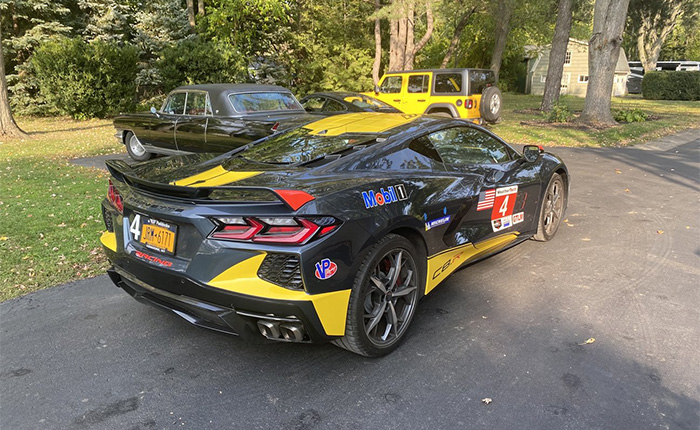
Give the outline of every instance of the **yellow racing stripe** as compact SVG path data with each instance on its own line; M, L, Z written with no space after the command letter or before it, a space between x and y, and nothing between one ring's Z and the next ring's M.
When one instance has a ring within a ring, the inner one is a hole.
M327 335L336 336L344 336L347 311L350 294L350 290L344 290L314 295L310 295L303 291L290 290L260 279L257 274L259 268L266 255L262 253L245 260L229 268L212 279L208 284L213 287L237 293L274 300L287 301L308 301L312 302L321 323Z
M175 181L171 182L171 185L194 187L212 187L224 185L252 177L263 173L259 171L237 172L226 170L221 165L213 168L197 174Z
M335 136L347 133L379 133L410 122L414 120L417 116L416 115L363 112L332 116L303 126L310 130L310 134L315 135L321 133L327 136Z
M100 237L100 241L102 245L114 252L117 252L117 248L116 235L114 232L105 231Z

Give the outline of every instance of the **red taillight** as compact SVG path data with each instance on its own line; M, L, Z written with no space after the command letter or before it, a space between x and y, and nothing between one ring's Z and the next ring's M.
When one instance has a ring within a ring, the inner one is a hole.
M216 218L217 226L216 230L210 234L211 238L217 239L258 242L263 243L303 244L315 236L324 236L338 227L338 221L331 217L321 217L315 222L309 219L289 217L267 217L263 218L245 217L233 217L229 218ZM329 222L334 224L328 226Z
M123 213L123 202L120 194L110 179L109 182L108 195L108 199L112 206L116 208L120 212L118 213Z
M468 109L472 109L474 106L474 101L472 99L469 99L465 100L465 108Z

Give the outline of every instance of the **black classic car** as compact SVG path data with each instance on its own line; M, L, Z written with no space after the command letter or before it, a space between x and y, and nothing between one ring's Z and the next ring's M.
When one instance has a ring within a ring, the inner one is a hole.
M305 110L310 113L328 115L358 112L402 113L401 111L377 99L367 95L351 92L322 92L310 94L304 97L300 101Z
M168 155L201 152L213 152L222 153L282 130L305 124L319 118L307 114L298 101L290 91L280 86L248 84L209 84L178 87L169 94L160 110L152 108L150 113L123 114L114 118L114 125L117 130L116 136L126 147L131 158L138 161L149 160L155 153Z

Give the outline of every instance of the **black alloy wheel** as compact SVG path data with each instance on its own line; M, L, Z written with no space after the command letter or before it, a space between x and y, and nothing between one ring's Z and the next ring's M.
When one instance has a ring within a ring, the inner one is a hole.
M541 209L537 232L534 237L535 240L542 241L548 241L552 239L556 233L562 220L564 214L566 201L566 190L562 176L556 173L551 178L544 196Z

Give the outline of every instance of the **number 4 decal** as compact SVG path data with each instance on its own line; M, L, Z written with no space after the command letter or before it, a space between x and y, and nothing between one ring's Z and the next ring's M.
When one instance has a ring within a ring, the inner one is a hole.
M518 186L511 186L497 189L491 217L492 220L503 218L512 215L518 190Z
M506 195L505 199L501 205L499 210L498 211L501 215L501 217L505 217L506 216L508 211L508 207L509 195Z
M129 230L132 234L134 238L134 239L138 241L141 233L139 228L140 226L140 214L136 214L133 221L131 222Z

